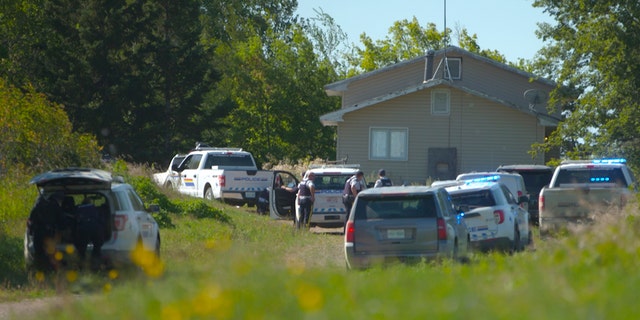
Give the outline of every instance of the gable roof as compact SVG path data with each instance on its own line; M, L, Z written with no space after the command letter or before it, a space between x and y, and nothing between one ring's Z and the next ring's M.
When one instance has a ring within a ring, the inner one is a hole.
M400 90L363 100L355 104L344 106L339 110L320 116L321 123L326 126L334 126L343 121L343 115L355 111L408 94L419 91L440 86L445 86L461 90L469 94L484 98L529 114L538 118L541 124L547 126L556 126L560 120L558 117L520 106L502 99L463 85L456 81L451 81L443 78L438 79L434 77L416 85L411 85ZM370 77L382 74L389 71L425 61L428 56L421 56L416 58L404 61L346 79L329 84L325 86L325 92L330 96L343 96L351 83L358 81L365 80ZM462 49L451 45L450 47L433 52L434 56L444 56L449 53L464 55L517 75L528 78L554 88L556 84L552 81L535 76L535 75L471 52Z

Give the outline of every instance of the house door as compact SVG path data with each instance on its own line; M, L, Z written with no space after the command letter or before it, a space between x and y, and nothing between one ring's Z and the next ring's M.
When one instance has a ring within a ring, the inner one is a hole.
M457 172L457 148L428 148L428 175L434 180L452 180L456 178Z

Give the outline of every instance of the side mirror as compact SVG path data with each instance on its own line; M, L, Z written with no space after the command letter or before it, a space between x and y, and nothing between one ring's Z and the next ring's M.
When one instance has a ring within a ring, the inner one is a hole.
M152 212L152 213L159 212L160 210L160 208L158 204L152 204L148 206L147 211Z
M463 212L468 212L470 210L468 205L461 205L456 208L458 212L458 213L463 214L465 213Z
M178 164L174 164L171 166L171 170L174 171L179 172L183 171L180 167L180 165Z

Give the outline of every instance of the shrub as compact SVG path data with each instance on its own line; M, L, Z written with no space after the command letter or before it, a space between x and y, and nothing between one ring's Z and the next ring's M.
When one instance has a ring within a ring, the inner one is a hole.
M197 198L190 198L188 199L178 200L177 204L181 207L184 214L190 215L196 218L209 218L217 220L226 223L230 223L231 221L230 217L221 209L211 206L208 200Z
M60 167L75 166L89 166L96 167L100 166L100 149L94 135L76 133L72 131L72 126L62 106L49 102L43 94L36 93L34 89L29 87L22 91L6 84L4 80L0 79L0 129L0 172L4 172L8 169L15 168L17 164L23 164L28 173L37 173Z
M173 225L171 221L170 214L183 215L189 215L198 218L209 218L218 220L226 223L230 222L230 218L220 209L213 207L209 201L197 198L187 198L179 200L170 200L148 176L138 176L130 177L125 177L133 186L146 204L157 204L161 210L153 215L161 227L172 227ZM126 163L124 169L119 165L114 167L117 172L126 176Z

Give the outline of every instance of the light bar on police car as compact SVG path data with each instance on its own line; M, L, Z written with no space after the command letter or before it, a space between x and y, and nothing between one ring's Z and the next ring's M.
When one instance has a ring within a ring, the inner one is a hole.
M592 163L597 164L603 164L626 163L626 159L622 158L614 158L612 159L596 159L592 160Z
M464 180L466 184L482 182L495 182L501 179L499 175L491 175L493 176L488 176L480 178L476 178L468 180Z

